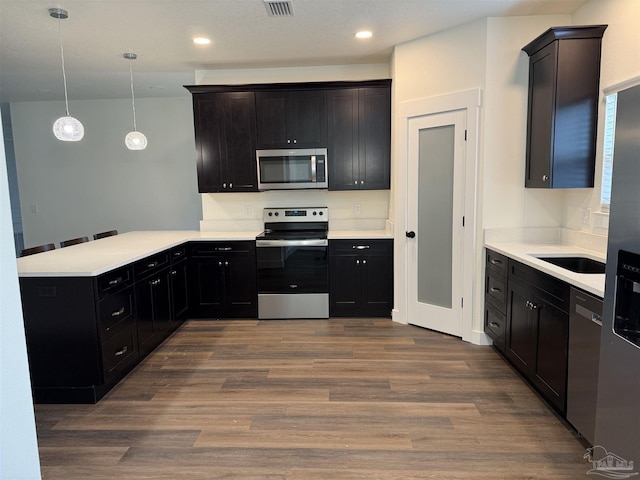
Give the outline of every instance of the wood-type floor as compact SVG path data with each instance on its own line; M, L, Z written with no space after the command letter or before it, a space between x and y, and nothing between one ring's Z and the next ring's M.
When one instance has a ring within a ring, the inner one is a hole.
M452 337L382 319L332 319L328 320L214 321L187 321L97 405L35 405L42 474L44 479L313 480L409 480L424 479L543 480L586 479L590 467L582 457L586 450L572 432L491 348L471 345Z

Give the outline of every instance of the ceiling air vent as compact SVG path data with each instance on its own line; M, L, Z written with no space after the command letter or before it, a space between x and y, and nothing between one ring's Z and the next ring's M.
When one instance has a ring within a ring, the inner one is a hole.
M286 16L294 16L293 9L291 2L287 0L264 0L265 6L267 10L269 16L279 16L277 17Z

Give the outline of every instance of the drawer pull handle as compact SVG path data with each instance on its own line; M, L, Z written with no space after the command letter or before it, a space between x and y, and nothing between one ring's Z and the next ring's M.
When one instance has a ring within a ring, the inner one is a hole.
M159 262L157 261L153 262L152 262L148 264L147 263L147 268L152 268L157 266Z
M108 284L111 286L119 284L123 280L122 277L118 277L118 278L109 281Z
M371 247L368 245L355 245L351 248L359 250L369 249Z
M215 251L231 251L232 249L232 247L217 247L216 246Z
M491 287L490 290L493 293L502 293L502 290L499 288L495 287Z
M491 259L490 262L494 265L502 265L503 262L501 260L495 259Z
M154 286L160 285L161 281L160 279L155 279L157 280L153 280L149 282L149 285Z
M121 315L125 312L125 307L121 307L119 310L112 312L111 316L113 317L117 317Z
M499 324L493 321L491 322L489 322L489 326L493 328L499 328L500 326Z
M123 346L121 349L115 352L115 356L121 356L125 354L128 350L128 346Z
M290 287L291 289L295 289L299 287L298 286L297 284L291 284Z
M229 266L229 262L227 261L225 261L224 264L225 266Z
M173 256L175 257L179 257L183 255L185 253L181 251L177 251L179 252L174 252Z
M169 273L173 276L177 275L177 271L175 270L173 270Z

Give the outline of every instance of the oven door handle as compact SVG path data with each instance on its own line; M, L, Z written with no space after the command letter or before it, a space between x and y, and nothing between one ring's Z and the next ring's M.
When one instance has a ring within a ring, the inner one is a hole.
M328 246L328 239L307 239L305 240L256 240L256 247L271 247L294 246Z

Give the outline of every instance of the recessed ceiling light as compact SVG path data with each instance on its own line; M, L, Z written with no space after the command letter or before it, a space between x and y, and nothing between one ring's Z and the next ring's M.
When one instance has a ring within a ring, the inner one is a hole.
M203 37L197 37L193 38L193 40L194 43L200 45L207 45L211 43L211 41L209 38Z
M357 38L363 39L372 37L372 32L370 31L360 31L356 33L355 36Z

